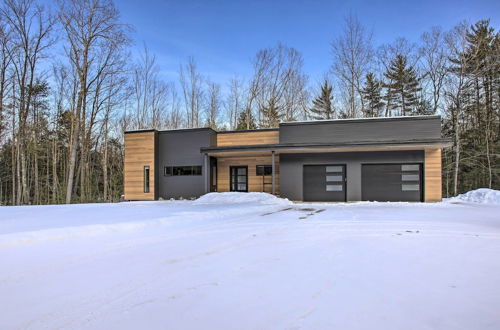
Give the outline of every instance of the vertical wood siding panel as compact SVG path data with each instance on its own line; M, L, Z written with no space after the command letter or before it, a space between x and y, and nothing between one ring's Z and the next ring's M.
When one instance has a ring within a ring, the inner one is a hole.
M125 134L124 165L124 194L125 200L154 200L155 196L155 136L156 132L138 132ZM144 170L144 166L149 166L150 170L150 193L144 193L144 181L143 176Z
M425 149L425 167L424 171L425 179L425 202L434 202L441 201L442 197L442 182L441 155L441 151L440 147L435 149Z

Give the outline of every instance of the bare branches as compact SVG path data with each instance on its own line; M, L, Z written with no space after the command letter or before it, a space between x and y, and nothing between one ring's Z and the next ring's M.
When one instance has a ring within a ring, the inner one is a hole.
M273 126L280 120L290 121L296 119L305 112L305 105L308 99L308 95L305 88L307 81L307 76L302 72L303 60L301 54L293 48L292 49L279 43L276 47L260 50L256 55L254 62L254 71L253 78L250 84L247 109L251 109L254 104L256 105L258 114L259 121L266 126ZM269 111L270 105L274 110Z
M200 114L203 103L203 99L204 95L202 87L203 79L197 70L196 63L193 57L189 57L188 61L186 65L180 65L179 70L179 78L184 100L184 105L187 118L187 127L194 128L199 127L200 123Z
M345 112L345 115L350 118L354 118L363 114L364 104L362 93L363 78L368 72L372 61L373 53L371 42L371 33L367 31L355 16L351 14L345 18L345 23L342 35L335 39L332 45L333 62L332 71L337 76L337 83L342 87Z

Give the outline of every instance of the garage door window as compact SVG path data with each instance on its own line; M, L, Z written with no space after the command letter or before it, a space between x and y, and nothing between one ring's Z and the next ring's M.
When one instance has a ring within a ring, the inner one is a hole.
M330 172L341 173L343 172L343 167L341 166L326 166L326 172Z
M420 181L419 174L402 174L402 181Z
M342 180L342 176L340 175L341 176L333 175L335 176L327 175L326 177L326 181L329 182L341 182Z
M402 191L420 191L420 166L417 164L405 164L401 166L402 173L401 178L402 183L401 188Z
M326 166L326 191L342 191L343 189L343 166Z
M419 191L419 185L417 184L403 184L402 187L402 191Z
M343 186L341 185L326 185L326 191L342 191Z
M401 169L403 172L412 171L419 171L419 165L417 164L403 164Z

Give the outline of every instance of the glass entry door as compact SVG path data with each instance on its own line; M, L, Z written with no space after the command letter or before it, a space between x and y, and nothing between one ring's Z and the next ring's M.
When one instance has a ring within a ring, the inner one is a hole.
M248 167L246 166L231 166L230 169L230 191L241 192L247 192L248 190Z

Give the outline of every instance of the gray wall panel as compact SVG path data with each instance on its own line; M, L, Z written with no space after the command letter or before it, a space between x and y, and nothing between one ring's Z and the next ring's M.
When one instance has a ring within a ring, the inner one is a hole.
M383 120L378 119L362 120L351 120L328 122L320 122L289 124L280 125L280 143L335 143L365 141L382 141L401 140L424 139L441 138L441 133L440 118L436 116L432 116L424 119L420 118L412 119L407 118Z
M280 185L281 195L291 200L303 200L303 165L346 164L347 190L347 201L361 201L361 164L380 163L424 163L424 151L416 150L413 151L391 151L369 152L318 153L312 154L280 154Z
M213 146L216 134L213 130L207 129L195 129L193 130L184 130L164 131L158 133L158 168L159 188L158 197L165 198L184 198L199 197L205 193L205 186L206 174L203 154L199 152L201 147L206 147ZM186 166L189 165L202 165L202 175L198 176L164 176L164 166Z

